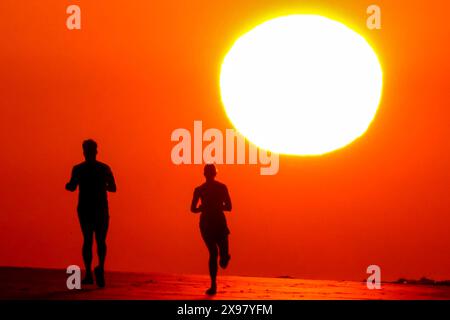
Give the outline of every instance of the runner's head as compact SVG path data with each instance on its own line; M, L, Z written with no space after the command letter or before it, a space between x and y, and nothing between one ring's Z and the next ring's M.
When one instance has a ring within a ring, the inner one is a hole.
M83 149L83 153L86 160L87 161L92 161L96 159L97 151L97 144L94 140L90 139L83 141L82 147Z
M217 173L216 166L215 168L214 164L206 164L204 168L204 175L207 181L208 180L214 180L215 177Z

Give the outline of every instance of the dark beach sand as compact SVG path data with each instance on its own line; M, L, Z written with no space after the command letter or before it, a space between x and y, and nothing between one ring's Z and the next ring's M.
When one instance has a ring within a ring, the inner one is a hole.
M0 271L0 299L41 299L64 300L131 299L211 299L203 294L209 282L207 275L182 275L155 273L134 273L112 272L107 274L107 288L99 289L94 286L87 286L79 290L67 290L66 285L67 275L64 270L2 267ZM264 300L279 299L386 299L450 299L450 286L433 286L417 285L383 284L381 290L368 290L365 283L349 281L310 280L278 278L244 277L239 276L221 276L219 280L218 293L213 299L260 299Z

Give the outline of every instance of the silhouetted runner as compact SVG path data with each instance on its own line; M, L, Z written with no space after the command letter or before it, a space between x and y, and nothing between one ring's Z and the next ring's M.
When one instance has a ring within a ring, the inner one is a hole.
M83 284L93 284L94 280L92 274L91 263L92 265L92 249L94 234L96 239L99 264L94 270L97 285L100 287L105 287L104 268L106 253L106 239L109 223L109 215L107 195L107 191L112 192L116 192L116 184L111 169L107 165L96 160L97 152L97 145L95 141L90 139L84 141L82 145L85 161L73 167L70 181L66 185L66 190L73 192L79 185L78 215L84 240L82 249L82 253L86 271L85 277L82 281Z
M230 232L227 226L224 211L231 211L232 207L231 200L226 185L215 180L217 171L213 164L207 164L204 168L204 175L206 179L205 183L195 189L191 205L191 211L194 213L201 213L200 218L200 229L202 237L209 251L209 271L211 279L211 287L205 292L210 295L216 294L217 288L217 284L216 280L218 267L217 260L220 255L219 263L222 268L226 268L230 259L228 241L228 236ZM200 206L197 206L200 199L201 203Z

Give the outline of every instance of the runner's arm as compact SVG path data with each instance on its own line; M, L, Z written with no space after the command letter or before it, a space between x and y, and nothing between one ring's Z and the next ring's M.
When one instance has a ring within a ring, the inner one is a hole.
M199 203L200 196L198 190L199 189L195 189L194 191L193 198L191 203L191 207L190 209L192 213L200 213L201 211L201 205L197 207L198 201Z
M110 192L116 192L117 189L114 177L111 169L109 168L107 169L106 184L106 190Z
M66 184L65 189L72 192L75 191L79 183L77 173L74 166L74 168L72 170L71 177L70 181Z
M232 209L232 205L231 200L227 187L225 187L225 194L223 206L223 210L226 211L231 211Z

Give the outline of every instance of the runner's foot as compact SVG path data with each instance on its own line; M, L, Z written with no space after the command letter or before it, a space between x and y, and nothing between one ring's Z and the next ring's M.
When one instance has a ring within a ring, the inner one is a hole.
M101 288L105 287L104 270L100 267L99 266L94 269L94 270L96 281L97 286Z
M229 254L225 257L221 257L219 263L220 267L223 269L225 269L228 265L229 262L231 258L231 257Z
M90 285L94 284L94 280L92 274L93 273L86 273L86 274L84 278L83 280L82 278L81 284L84 285Z
M215 286L212 286L212 287L207 290L206 289L206 294L209 295L215 295L217 291Z

